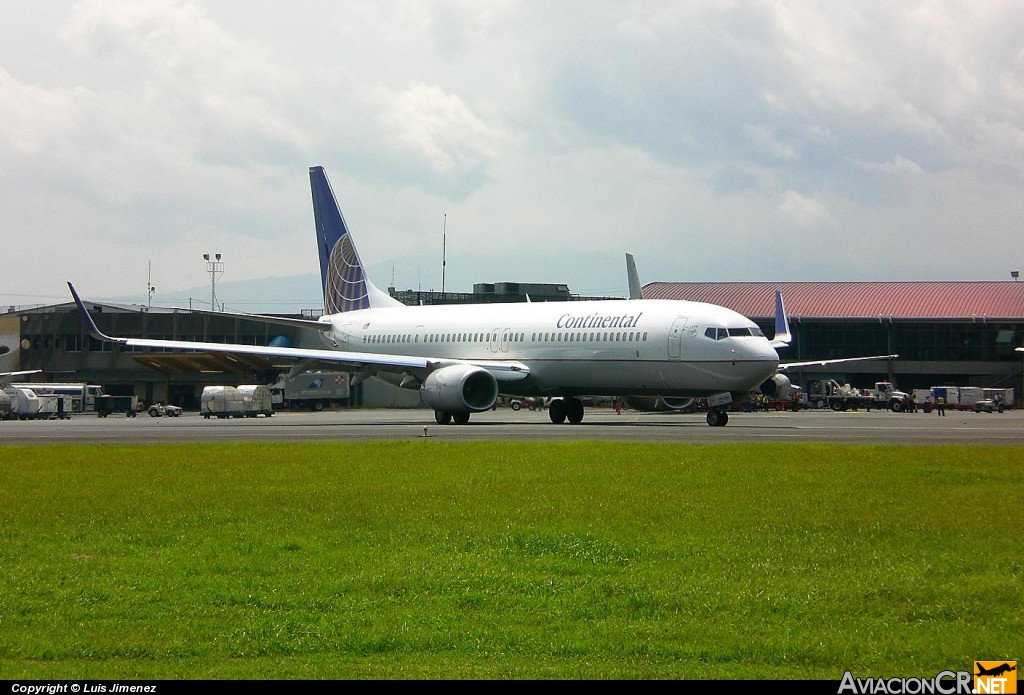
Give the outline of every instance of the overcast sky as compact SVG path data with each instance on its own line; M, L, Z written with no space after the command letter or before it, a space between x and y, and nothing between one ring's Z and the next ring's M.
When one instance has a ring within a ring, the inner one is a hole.
M88 298L129 297L144 304L151 280L157 305L175 292L210 286L203 252L222 252L225 266L218 283L318 273L307 167L325 165L362 257L379 287L441 289L444 240L447 291L470 291L474 282L566 282L576 294L626 294L624 253L635 254L642 281L1007 280L1024 262L1024 3L1014 1L856 2L636 1L371 1L5 0L0 7L0 305L66 302L68 279ZM220 297L231 308L251 311L255 296ZM306 296L286 299L319 305L315 282Z

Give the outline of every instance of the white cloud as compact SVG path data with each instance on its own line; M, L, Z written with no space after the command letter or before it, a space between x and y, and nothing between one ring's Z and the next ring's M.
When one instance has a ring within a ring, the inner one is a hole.
M144 293L146 264L152 258L160 287L203 285L202 251L225 252L232 279L313 271L307 165L326 165L365 259L384 263L401 248L407 268L434 266L442 215L453 227L452 252L492 257L463 283L532 276L543 257L579 287L625 286L618 258L630 249L652 279L814 279L820 254L853 238L895 248L900 276L929 279L956 257L955 274L965 279L1003 278L1004 257L1018 247L1014 221L1024 214L1019 188L1024 175L1024 6L942 0L907 6L874 0L844 5L787 2L471 2L464 0L275 3L237 0L55 0L52 4L10 3L0 32L0 223L8 258L46 257L55 277L45 279L14 263L0 287L0 305L29 288L46 298L64 298L63 279L79 277L98 295L120 294L126 285ZM846 279L880 279L882 264L849 264ZM963 229L983 231L984 239L962 254ZM769 240L782 234L792 240L784 256Z
M819 201L802 195L795 191L788 190L783 193L780 205L780 210L796 223L805 227L819 226L831 223L831 218L825 205Z
M478 167L497 157L496 141L501 134L477 117L458 96L445 94L439 87L416 83L396 94L386 93L382 95L382 124L386 133L411 150L414 156L423 157L440 173L449 173L456 169Z

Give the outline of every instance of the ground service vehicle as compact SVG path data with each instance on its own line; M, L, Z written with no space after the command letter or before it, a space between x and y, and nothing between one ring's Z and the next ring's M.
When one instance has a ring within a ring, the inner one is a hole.
M914 394L917 407L928 411L937 401L940 396L943 398L947 409L980 412L1002 412L1005 408L1014 406L1015 390L1011 388L968 387L949 385L933 386L927 389L915 389Z
M999 412L1003 412L1004 408L1001 404L996 404L992 399L984 398L975 402L973 406L973 411L979 413L983 412L988 413Z
M204 387L201 397L201 413L206 420L213 416L219 418L242 417L245 413L243 407L243 397L236 387L224 385Z
M113 413L125 413L126 417L136 417L138 410L138 399L135 395L127 396L100 395L95 400L95 407L98 417L107 417Z
M27 382L10 384L15 387L31 389L37 396L65 396L69 398L70 412L91 412L95 410L95 399L103 394L102 388L97 385L92 385L85 383L35 383Z
M160 417L165 416L172 417L176 417L180 416L182 412L182 408L173 405L156 402L149 406L148 412L151 417Z
M510 402L510 406L513 411L518 411L523 408L527 408L532 411L539 411L544 409L544 400L531 397L526 397L524 398L513 398Z
M862 390L862 394L866 399L868 407L883 408L891 410L893 412L903 412L909 405L909 394L896 390L894 385L890 382L886 381L875 382L873 389Z
M273 406L287 408L304 408L318 411L333 405L341 405L347 402L349 395L349 374L345 372L307 372L290 377L282 376L270 388Z
M811 408L829 408L836 411L854 410L867 406L867 399L861 395L860 391L849 384L840 384L834 379L819 380L812 383L806 394L807 406Z
M834 378L813 383L807 394L807 407L820 408L827 407L837 411L854 410L861 408L870 409L874 408L887 409L893 412L903 412L909 405L909 395L904 392L896 390L891 382L885 381L876 382L872 389L860 390L848 384L839 384Z

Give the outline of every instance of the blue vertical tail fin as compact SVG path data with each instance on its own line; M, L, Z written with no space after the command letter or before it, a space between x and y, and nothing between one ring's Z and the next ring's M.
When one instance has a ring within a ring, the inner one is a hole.
M323 167L317 166L309 169L315 223L325 312L331 314L362 309L404 305L375 287L366 276L363 266Z

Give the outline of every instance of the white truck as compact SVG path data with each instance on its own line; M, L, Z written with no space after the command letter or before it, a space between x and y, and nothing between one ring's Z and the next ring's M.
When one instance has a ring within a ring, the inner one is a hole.
M849 384L841 384L833 378L814 382L806 392L806 403L808 408L827 408L836 411L856 410L867 405L866 400L859 390Z
M301 408L319 411L334 405L344 405L350 397L350 386L349 374L345 372L307 372L290 377L283 375L270 388L273 406L283 408Z
M909 393L897 390L892 382L884 381L875 382L874 388L862 390L862 394L866 399L869 408L889 409L893 412L904 412L909 406Z
M832 378L813 383L806 394L807 406L814 408L830 408L836 411L855 410L862 408L869 410L874 408L891 410L893 412L904 412L909 404L909 394L896 390L893 384L887 381L874 382L874 388L861 390L848 384L840 384Z

